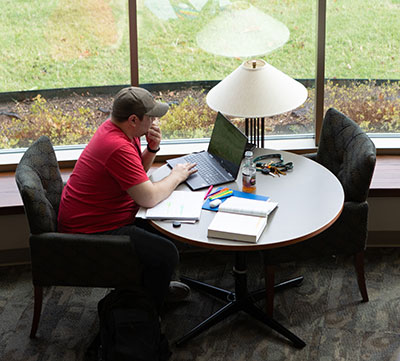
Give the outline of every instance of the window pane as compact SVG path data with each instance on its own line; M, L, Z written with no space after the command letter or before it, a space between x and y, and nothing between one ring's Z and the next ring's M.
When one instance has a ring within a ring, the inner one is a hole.
M0 57L0 92L95 86L130 83L128 21L128 1L124 0L113 1L109 0L45 0L37 1L15 0L1 0L0 5ZM10 101L0 103L0 148L26 147L41 135L46 134L50 136L54 144L76 144L87 143L94 131L107 115L97 111L97 107L107 108L108 98L91 100L91 104L86 101L87 96L81 96L57 101L50 96L41 94L37 99L17 103Z
M0 68L1 84L0 92L87 86L121 84L129 84L129 62L127 1L93 0L80 1L76 0L49 0L33 1L17 0L13 1L3 0L0 4L1 21L0 25L1 53L2 63Z
M365 131L373 133L400 133L400 82L387 82L400 79L400 24L399 20L400 12L400 2L396 0L355 0L351 1L337 0L328 3L327 10L326 51L326 77L332 79L325 88L325 108L335 107L359 123Z
M292 77L296 79L313 79L315 70L315 1L296 1L292 2L268 1L189 0L140 0L138 4L138 27L139 73L140 83L160 83L221 80L233 71L247 59L260 58ZM191 138L206 137L210 135L216 114L208 108L205 102L206 91L200 94L193 88L189 91L175 91L172 87L169 93L163 95L165 100L176 102L162 120L164 138ZM313 116L312 112L313 94L311 89L309 99L303 106L291 112L266 119L266 134L284 134L313 133ZM237 120L236 124L243 127L243 120Z

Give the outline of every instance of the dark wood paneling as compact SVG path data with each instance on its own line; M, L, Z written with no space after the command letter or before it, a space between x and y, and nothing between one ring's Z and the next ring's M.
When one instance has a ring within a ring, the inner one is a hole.
M394 155L378 155L376 165L374 173L371 184L369 196L372 197L400 197L400 156Z
M0 215L20 214L24 213L22 201L15 180L15 172L2 172L0 175ZM67 180L72 171L72 168L61 169L61 174L64 181Z
M400 155L379 155L377 158L376 168L372 179L369 197L400 197ZM21 199L15 182L14 172L0 172L0 215L20 214L24 212ZM61 171L63 179L67 180L72 171L73 168L63 168ZM153 166L158 167L163 163L158 163Z

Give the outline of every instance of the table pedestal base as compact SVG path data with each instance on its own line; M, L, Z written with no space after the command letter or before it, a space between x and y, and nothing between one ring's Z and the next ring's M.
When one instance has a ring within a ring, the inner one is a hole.
M205 292L228 303L212 315L195 327L184 336L177 341L175 345L179 346L231 315L241 311L245 312L265 324L291 341L296 348L303 348L306 344L298 337L275 320L271 318L259 308L254 303L264 298L266 294L265 288L252 292L248 292L247 285L247 278L246 257L245 252L236 252L235 257L235 265L233 269L233 273L235 278L235 291L231 292L187 277L181 277L182 281L191 287ZM275 291L296 285L298 285L303 281L303 277L297 277L297 278L275 285Z

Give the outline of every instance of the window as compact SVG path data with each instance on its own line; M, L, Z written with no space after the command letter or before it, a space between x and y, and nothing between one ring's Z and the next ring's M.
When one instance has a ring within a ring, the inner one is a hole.
M325 90L325 107L333 106L340 110L359 123L363 129L373 136L382 133L400 133L400 83L393 80L400 79L400 24L399 20L400 12L400 2L396 0L355 0L351 1L337 0L328 2L327 9L326 32L326 56L325 61L326 77L333 80L327 83Z
M0 151L26 147L41 134L49 134L57 145L74 145L85 144L101 122L107 118L116 86L130 83L129 4L135 4L137 24L138 70L140 84L172 104L163 124L164 138L174 141L205 139L210 135L215 115L205 104L205 92L249 58L261 58L290 76L303 82L309 88L309 97L303 106L290 112L266 119L266 133L269 138L314 137L316 20L318 4L325 4L327 0L282 1L276 0L89 0L85 1L69 0L30 2L18 0L12 4L7 0L0 3L1 76L0 103ZM359 122L364 129L372 134L386 134L395 135L400 132L400 84L395 81L400 75L400 25L399 21L400 5L399 0L357 0L351 1L335 0L328 3L326 14L325 78L331 79L325 87L325 108L334 106ZM72 106L67 98L53 106L52 100L54 88L74 88L70 93L77 93ZM73 90L77 87L88 87L109 86L107 94L98 94L89 108L85 102L86 88ZM32 100L23 102L15 102L4 96L6 92L32 91ZM243 126L242 120L234 120L238 126ZM353 80L363 80L362 86ZM183 91L184 85L189 85L189 90Z

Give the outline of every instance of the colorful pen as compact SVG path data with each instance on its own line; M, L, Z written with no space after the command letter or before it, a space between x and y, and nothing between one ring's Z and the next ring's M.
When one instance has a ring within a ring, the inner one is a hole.
M224 188L222 189L216 190L216 191L209 194L208 195L207 197L210 198L215 195L225 191L229 190L229 188Z
M213 185L211 185L208 189L204 198L204 200L206 200L213 188Z
M214 198L210 199L211 200L222 199L227 198L233 196L233 193L225 193L227 194L220 195Z
M219 198L231 195L233 194L233 191L231 190L226 190L228 191L220 192L210 197L209 198L213 200Z

